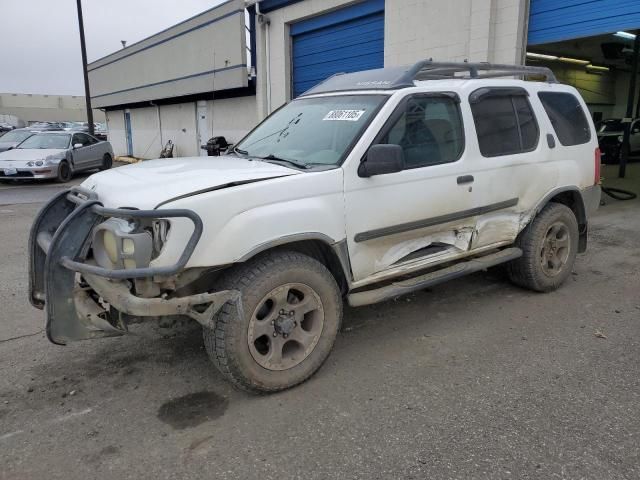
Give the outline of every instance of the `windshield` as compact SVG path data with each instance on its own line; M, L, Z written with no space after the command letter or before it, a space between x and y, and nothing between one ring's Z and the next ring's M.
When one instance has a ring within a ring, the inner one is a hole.
M70 135L66 135L52 134L48 135L44 134L37 134L28 138L20 144L17 148L22 149L67 149L70 141Z
M624 129L622 121L618 119L610 119L602 121L598 124L597 131L598 133L615 132L622 132Z
M19 143L34 134L28 131L9 131L1 137L0 142L14 142Z
M237 153L254 157L288 161L309 165L336 165L341 161L349 148L361 133L379 107L388 97L383 95L343 95L295 100L271 115L242 141L235 149Z

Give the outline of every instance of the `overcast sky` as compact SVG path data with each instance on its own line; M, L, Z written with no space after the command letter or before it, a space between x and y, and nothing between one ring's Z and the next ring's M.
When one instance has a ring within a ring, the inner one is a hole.
M0 23L2 32L0 46L0 93L31 93L83 95L84 92L76 8L76 0L0 0ZM122 48L119 40L126 40L128 44L133 43L221 3L223 0L82 0L88 61L92 61Z

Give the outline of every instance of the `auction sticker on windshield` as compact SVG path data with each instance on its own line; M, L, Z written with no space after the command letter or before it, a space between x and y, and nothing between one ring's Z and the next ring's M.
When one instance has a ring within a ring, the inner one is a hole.
M349 121L358 121L365 112L365 110L332 110L327 113L323 119L325 121L329 120L334 121L334 120Z

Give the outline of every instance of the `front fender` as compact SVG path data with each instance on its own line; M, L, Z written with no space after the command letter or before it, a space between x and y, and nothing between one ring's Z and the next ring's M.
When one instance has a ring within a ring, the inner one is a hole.
M181 199L162 206L194 210L203 220L204 229L201 240L186 267L207 267L225 265L244 261L258 252L275 245L303 240L320 240L330 245L340 242L346 237L344 215L344 195L341 169L296 175L217 190ZM172 262L192 229L183 219L174 219L165 249L153 263L160 265Z

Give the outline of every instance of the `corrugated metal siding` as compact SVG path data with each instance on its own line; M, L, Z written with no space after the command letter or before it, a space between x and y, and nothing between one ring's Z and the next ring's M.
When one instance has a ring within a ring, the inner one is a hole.
M528 44L533 45L560 41L602 34L629 29L640 28L640 0L531 0L528 39Z
M375 0L366 2L295 24L291 26L293 75L293 97L297 96L328 77L339 72L350 72L384 67L384 1Z

